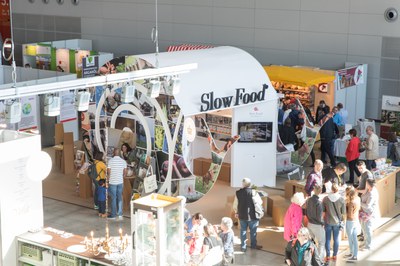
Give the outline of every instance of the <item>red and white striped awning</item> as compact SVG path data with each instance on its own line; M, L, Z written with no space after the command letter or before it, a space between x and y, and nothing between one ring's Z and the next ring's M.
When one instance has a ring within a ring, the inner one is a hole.
M182 51L190 50L194 50L205 49L214 48L214 46L206 45L202 45L186 44L183 44L179 45L170 46L167 48L167 52Z

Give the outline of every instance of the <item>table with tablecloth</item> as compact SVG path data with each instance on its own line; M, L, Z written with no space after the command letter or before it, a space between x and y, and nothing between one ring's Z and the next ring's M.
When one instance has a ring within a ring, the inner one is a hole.
M345 153L348 143L348 141L340 139L336 139L334 145L334 156L339 157L345 157ZM387 145L380 145L379 148L379 158L386 158L387 154ZM361 153L359 159L361 160L365 160L365 151Z

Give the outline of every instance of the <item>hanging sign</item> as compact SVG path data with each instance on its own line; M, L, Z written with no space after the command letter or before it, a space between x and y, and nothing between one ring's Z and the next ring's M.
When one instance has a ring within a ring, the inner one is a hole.
M18 129L22 131L24 130L37 128L36 104L36 97L38 96L29 96L27 97L21 97L21 103L22 109L21 120L18 124Z
M364 72L363 65L357 65L359 66L349 67L351 68L342 69L337 71L337 81L338 79L337 85L337 89L343 89L349 87L355 86L364 83Z
M82 78L93 77L97 75L99 68L99 57L97 56L89 56L82 58Z
M270 87L265 83L262 88L259 92L254 92L248 93L245 88L239 88L235 89L234 95L221 97L214 97L214 91L207 93L201 94L201 101L200 112L206 112L211 110L215 110L229 108L240 105L264 101L265 99L265 91Z
M63 91L59 93L60 99L61 97L60 112L60 122L62 123L75 120L77 119L77 115L75 105L74 107L75 100L75 96L74 92L64 91Z

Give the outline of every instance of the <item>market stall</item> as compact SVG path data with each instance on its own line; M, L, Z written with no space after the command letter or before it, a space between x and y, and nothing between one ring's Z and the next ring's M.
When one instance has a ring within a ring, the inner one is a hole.
M342 103L348 112L348 124L355 125L357 120L365 117L366 82L367 78L367 64L354 65L345 63L346 68L334 71L330 70L323 70L318 68L301 66L282 66L278 65L264 66L264 69L267 73L273 85L278 92L291 99L298 98L304 106L309 108L315 117L315 112L320 100L324 100L327 105L331 108L337 104Z

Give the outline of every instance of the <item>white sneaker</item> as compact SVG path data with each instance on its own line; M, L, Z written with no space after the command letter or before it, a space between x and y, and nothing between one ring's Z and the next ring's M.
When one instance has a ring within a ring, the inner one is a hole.
M123 216L121 215L122 216L118 216L119 221L120 220L123 220Z

